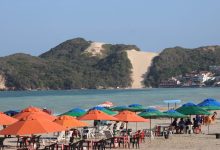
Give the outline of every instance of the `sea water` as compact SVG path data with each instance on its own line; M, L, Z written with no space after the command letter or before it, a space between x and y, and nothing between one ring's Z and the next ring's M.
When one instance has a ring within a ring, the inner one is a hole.
M111 101L115 105L127 105L135 103L144 105L144 107L158 105L163 106L167 105L162 100L178 99L182 101L181 104L188 102L198 103L207 98L214 98L220 101L220 88L150 88L152 89L128 90L123 90L119 89L115 90L69 90L47 91L0 91L0 111L15 110L22 109L29 106L45 107L52 110L53 112L57 114L65 112L73 108L80 107L78 108L88 109L101 103L105 101Z

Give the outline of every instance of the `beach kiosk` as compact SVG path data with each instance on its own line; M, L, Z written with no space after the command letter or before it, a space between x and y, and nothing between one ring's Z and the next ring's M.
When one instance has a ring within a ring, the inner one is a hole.
M174 109L178 108L177 107L177 103L181 103L181 100L163 100L163 102L167 104L168 108L169 111L170 107L170 104L174 104Z

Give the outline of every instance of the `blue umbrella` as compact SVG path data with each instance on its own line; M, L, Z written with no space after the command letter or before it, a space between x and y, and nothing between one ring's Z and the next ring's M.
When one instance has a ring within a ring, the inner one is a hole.
M138 104L132 104L127 107L142 107L142 105Z
M172 109L164 112L167 116L168 116L172 118L183 118L187 117L187 116L176 111Z
M219 102L216 100L211 98L207 98L209 99L206 99L197 105L197 106L201 107L206 110L220 110L220 102Z
M13 116L19 113L21 111L17 110L10 110L6 111L3 113L9 116Z

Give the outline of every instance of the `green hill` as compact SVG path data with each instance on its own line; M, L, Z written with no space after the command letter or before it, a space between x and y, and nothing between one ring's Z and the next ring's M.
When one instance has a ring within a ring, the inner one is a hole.
M158 87L160 81L165 80L173 76L182 75L194 71L205 71L209 70L209 66L214 65L220 65L220 46L208 46L206 47L202 47L194 49L188 49L179 47L169 48L166 49L162 51L159 55L160 56L155 57L152 63L152 65L146 78L145 79L145 85L148 86Z
M127 56L127 53L123 50L134 49L140 50L136 46L130 45L125 45L121 44L115 45L107 44L103 45L104 52L102 57L96 56L92 56L88 53L85 53L85 50L89 47L92 42L91 41L87 41L81 38L78 38L66 41L53 48L47 52L37 57L25 54L16 54L0 58L0 74L4 76L6 80L6 86L10 89L22 90L31 89L67 89L90 88L118 88L116 87L124 88L130 86L131 82L131 76L130 78L131 70L132 66Z

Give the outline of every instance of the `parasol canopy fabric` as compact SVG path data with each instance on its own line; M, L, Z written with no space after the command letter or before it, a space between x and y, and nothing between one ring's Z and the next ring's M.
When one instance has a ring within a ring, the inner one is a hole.
M217 101L217 100L210 98L204 100L200 103L196 105L204 109L209 111L210 110L220 110L220 102Z
M115 117L120 121L129 122L147 122L148 120L143 118L139 116L133 112L126 110L120 112L118 112L120 113L114 116Z
M91 110L99 110L109 115L115 115L117 113L115 112L110 110L103 107L97 106L90 109Z
M64 116L59 116L58 118L54 120L54 122L59 124L63 126L67 129L69 129L79 127L83 127L88 126L88 124L84 122L80 121L75 118L71 116L63 115Z
M106 120L117 121L118 119L101 111L99 110L91 110L89 111L84 115L78 118L80 120Z
M18 120L7 115L2 112L0 112L0 125L9 125L14 123L18 121Z
M40 117L46 119L47 119L52 121L56 119L56 117L51 115L47 113L42 111L42 109L35 107L31 106L27 108L26 108L16 115L14 116L13 117L19 120L23 118L25 118L31 114L35 114Z
M165 111L164 114L166 114L168 117L173 118L186 118L187 116L176 111L172 109L171 110Z
M0 131L0 135L22 135L39 134L55 132L64 131L65 129L67 129L62 126L49 120L42 118L36 114L31 114L24 118L23 118L16 122L10 125L4 129Z
M87 113L86 112L86 111L82 109L78 108L76 108L69 110L69 111L62 114L59 116L66 115L75 117L79 117Z
M144 118L156 118L165 117L169 117L167 115L154 108L149 108L140 113L138 115Z
M176 111L185 115L209 115L211 114L207 111L192 103L187 103L183 105L177 109L176 110Z

